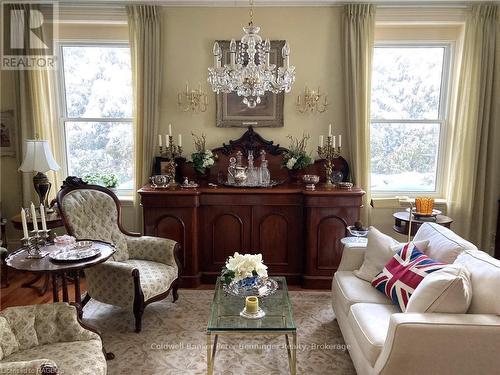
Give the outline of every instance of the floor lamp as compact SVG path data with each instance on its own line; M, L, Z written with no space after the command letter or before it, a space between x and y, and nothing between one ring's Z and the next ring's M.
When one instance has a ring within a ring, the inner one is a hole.
M22 163L19 170L25 172L37 172L33 178L33 182L34 188L38 195L41 203L48 208L47 198L51 187L51 184L45 172L51 170L56 171L60 169L60 167L54 159L47 140L26 140L26 152Z

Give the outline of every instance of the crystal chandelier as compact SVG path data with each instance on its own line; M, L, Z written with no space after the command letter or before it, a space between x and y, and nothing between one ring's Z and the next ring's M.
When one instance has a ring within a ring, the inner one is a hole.
M217 93L227 93L236 92L238 96L243 97L243 102L249 108L253 108L261 102L261 97L267 92L279 93L283 91L289 93L295 80L295 67L289 65L289 58L290 48L287 41L282 49L283 66L278 68L270 62L270 56L271 44L268 38L264 41L259 35L260 27L253 25L253 0L250 0L250 20L248 26L243 27L245 34L238 44L233 38L230 43L230 63L222 66L222 50L216 41L213 48L214 66L209 68L209 74L208 81L212 86L213 91Z

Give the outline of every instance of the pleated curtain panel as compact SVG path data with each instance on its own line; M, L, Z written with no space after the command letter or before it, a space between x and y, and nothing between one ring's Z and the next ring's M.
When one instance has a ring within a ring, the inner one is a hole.
M15 73L16 105L16 116L20 124L20 133L21 148L23 156L25 151L25 140L38 138L48 140L55 160L60 164L62 160L62 147L57 131L57 124L58 120L56 104L55 71L47 68L37 68L39 69L20 70ZM22 181L23 191L23 203L25 207L30 201L39 202L32 188L33 180L31 174L23 173ZM61 170L55 172L51 171L46 173L52 185L48 199L53 199L62 184ZM14 4L11 9L37 9L37 4ZM40 32L44 33L43 26Z
M156 139L159 129L159 105L162 79L160 70L162 48L161 37L161 12L159 7L148 5L132 5L127 7L132 66L132 73L134 101L135 156L135 175L136 187L140 188L148 179L152 172L153 161L156 151Z
M370 189L370 112L371 78L372 61L374 48L375 16L375 5L369 4L346 4L344 8L343 20L344 62L345 91L347 128L349 133L350 162L352 167L352 178L354 183L367 192L364 198L364 207L361 213L361 220L366 224L370 224L370 207L369 203L371 198Z
M498 5L488 4L473 5L466 21L463 53L459 84L455 126L453 130L451 146L451 164L449 170L448 213L455 221L453 225L454 231L476 244L483 250L492 253L492 236L495 231L495 224L498 207L497 202L500 196L500 26Z

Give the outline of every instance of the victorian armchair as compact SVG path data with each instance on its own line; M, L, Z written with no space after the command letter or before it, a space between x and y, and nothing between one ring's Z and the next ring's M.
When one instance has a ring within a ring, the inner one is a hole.
M79 318L79 312L76 307L65 303L57 303L5 308L0 314L0 374L44 374L105 375L107 371L106 359L112 359L114 355L105 353L100 335L91 328L83 324Z
M106 303L133 310L135 318L135 330L140 333L142 326L142 315L146 306L150 303L166 298L172 289L174 303L178 297L178 278L180 266L177 256L179 245L174 240L147 236L128 232L121 226L121 207L118 199L112 191L100 186L87 184L77 177L67 177L57 196L57 201L60 213L68 233L79 239L90 239L104 241L115 244L116 252L111 259L99 265L85 270L87 293L82 302L84 306L90 298Z

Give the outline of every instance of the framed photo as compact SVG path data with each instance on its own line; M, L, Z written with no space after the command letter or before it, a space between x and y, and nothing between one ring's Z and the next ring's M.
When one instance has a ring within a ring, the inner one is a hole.
M15 131L14 116L13 111L5 111L0 113L0 156L16 156L16 140Z
M247 128L248 126L257 127L284 127L283 113L284 99L284 93L276 94L268 92L261 98L261 103L254 108L249 108L242 102L243 98L235 93L224 94L220 93L216 95L216 121L217 127L243 127ZM284 39L279 41L271 41L270 62L278 67L282 66L283 62L281 51L285 43ZM230 60L229 41L218 41L222 51L222 63L227 64Z

